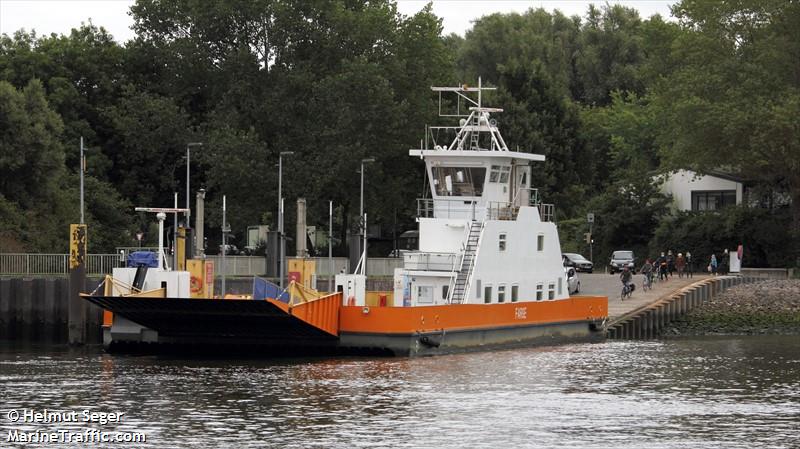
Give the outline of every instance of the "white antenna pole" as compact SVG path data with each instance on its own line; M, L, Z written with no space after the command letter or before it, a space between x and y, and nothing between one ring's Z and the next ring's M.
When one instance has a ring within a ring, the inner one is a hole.
M177 234L178 214L176 213L174 214L173 237L172 243L173 255L173 269L177 269L178 265L177 242ZM174 208L177 209L178 207L178 193L174 191Z
M222 221L222 266L221 273L222 277L221 282L221 298L224 299L226 290L226 270L227 272L226 257L225 257L227 250L227 234L226 209L226 197L227 196L223 195L223 203L222 210L223 214Z
M157 217L159 225L158 253L158 265L157 267L159 271L162 271L164 267L164 263L165 255L163 247L164 245L164 221L166 218L166 214L162 212L157 213Z
M85 167L84 152L84 143L83 136L81 136L80 141L80 160L79 164L80 178L80 223L83 224L85 223L84 208L84 171Z
M366 276L367 256L367 231L366 233L367 225L367 215L365 212L363 216L364 224L363 245L364 249L362 257L362 262L361 267L362 275Z
M478 108L482 107L482 81L480 76L478 79Z

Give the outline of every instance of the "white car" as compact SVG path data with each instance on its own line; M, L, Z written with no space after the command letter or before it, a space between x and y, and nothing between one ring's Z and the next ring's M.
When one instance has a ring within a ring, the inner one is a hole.
M579 293L580 289L580 280L578 277L576 270L572 267L566 267L564 268L567 279L568 293L571 295Z

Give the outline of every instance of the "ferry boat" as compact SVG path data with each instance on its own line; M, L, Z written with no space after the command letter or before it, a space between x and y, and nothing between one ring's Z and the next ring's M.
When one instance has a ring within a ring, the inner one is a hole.
M564 270L553 205L542 202L537 190L530 186L533 163L544 163L545 156L509 150L492 115L503 110L482 106L482 92L491 89L480 85L432 88L442 99L442 95L454 95L458 126L429 127L422 147L409 150L409 155L424 161L429 196L418 200L419 249L403 254L403 267L394 270L393 292L381 299L380 305L368 304L364 269L366 254L362 254L360 273L335 275L336 292L325 294L305 289L294 283L285 291L248 298L192 298L190 273L163 269L161 251L157 269L117 268L106 280L102 294L89 294L84 297L107 311L104 323L104 340L109 349L165 346L244 349L251 353L305 354L309 352L366 353L413 356L603 339L608 315L607 297L570 295L568 273ZM449 132L452 139L438 144L436 134Z

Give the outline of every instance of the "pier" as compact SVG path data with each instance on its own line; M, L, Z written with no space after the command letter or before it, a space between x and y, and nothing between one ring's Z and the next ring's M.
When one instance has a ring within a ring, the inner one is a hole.
M761 277L742 275L712 276L703 275L690 278L678 278L674 276L670 280L654 284L654 288L646 292L640 291L640 283L632 298L621 301L619 296L609 296L609 320L607 324L607 338L612 339L646 339L659 337L666 326L700 305L736 285L753 282L764 279Z

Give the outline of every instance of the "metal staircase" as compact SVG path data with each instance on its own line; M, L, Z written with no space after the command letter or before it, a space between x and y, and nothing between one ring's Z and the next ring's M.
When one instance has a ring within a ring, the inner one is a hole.
M483 228L483 222L472 221L470 226L470 230L465 243L460 269L457 274L454 284L451 290L450 303L463 303L467 296L473 268L480 238Z

